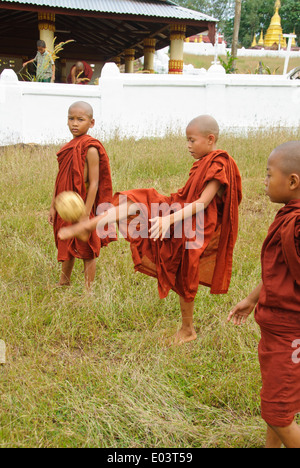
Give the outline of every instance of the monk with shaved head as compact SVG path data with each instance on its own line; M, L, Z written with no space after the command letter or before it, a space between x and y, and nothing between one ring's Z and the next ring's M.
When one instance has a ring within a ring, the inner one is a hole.
M258 287L245 299L232 309L228 318L238 325L244 322L255 308L255 318L261 329L261 339L258 350L261 369L263 387L261 393L261 413L268 426L266 447L273 448L279 448L283 444L288 448L300 448L300 429L295 420L295 415L300 412L300 141L290 141L279 146L272 152L268 159L266 181L265 179L266 193L272 202L283 204L270 228L262 249L261 259L262 267L262 280Z
M171 289L179 295L182 318L182 326L169 341L170 344L182 344L196 339L197 335L193 324L194 301L200 284L210 287L212 294L223 294L228 291L231 275L233 249L237 237L238 227L238 206L241 200L241 179L236 163L226 151L216 149L219 135L219 127L214 117L203 115L191 120L186 130L189 151L194 161L186 184L176 192L168 196L159 193L154 189L137 189L115 194L113 201L114 207L92 220L74 225L59 232L59 237L64 240L76 235L83 239L96 229L101 236L101 229L105 224L117 221L123 235L130 243L135 270L157 279L160 298L165 298Z
M62 263L62 271L58 286L69 286L75 258L80 258L84 261L85 282L87 289L91 287L95 278L96 266L96 259L99 255L101 246L107 245L114 237L100 239L94 231L83 241L74 238L62 241L58 236L58 231L67 225L58 214L55 208L55 197L65 191L73 191L78 193L85 202L86 210L85 220L95 218L97 206L102 203L110 203L112 199L112 186L109 162L107 154L102 144L96 139L88 135L88 131L94 126L93 110L90 104L84 101L77 101L70 106L68 112L68 126L73 138L70 142L63 146L57 155L59 168L52 200L48 221L53 226L56 245L58 250L58 261Z
M85 85L90 83L91 80L93 75L93 70L89 64L87 62L83 61L78 61L77 63L72 66L69 74L67 80L68 83L73 84Z
M195 118L188 124L187 131L189 131L193 128L197 129L201 129L201 131L202 135L206 135L207 136L211 134L215 136L215 143L217 143L219 136L219 126L217 122L212 116L208 115L201 115Z

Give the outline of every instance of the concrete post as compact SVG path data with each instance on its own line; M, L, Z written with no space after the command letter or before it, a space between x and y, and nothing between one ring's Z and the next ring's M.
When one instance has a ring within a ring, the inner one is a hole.
M148 38L144 39L144 68L145 72L146 70L150 72L150 73L154 73L154 57L155 51L156 39L152 38Z
M55 28L55 14L46 12L48 13L38 13L38 26L40 33L40 39L45 41L47 49L51 52L53 52L54 47L53 47Z
M169 70L169 74L183 74L183 59L184 43L186 36L186 25L182 24L170 24L170 53Z
M135 49L126 49L125 52L125 73L133 73L134 71Z

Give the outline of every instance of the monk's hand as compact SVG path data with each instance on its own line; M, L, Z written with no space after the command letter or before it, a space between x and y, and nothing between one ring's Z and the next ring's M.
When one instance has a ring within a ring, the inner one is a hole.
M150 235L150 238L154 240L155 242L158 238L159 239L163 240L168 232L171 224L171 219L169 215L168 216L162 217L156 217L149 220L151 223L151 227L149 231Z
M245 299L238 303L230 312L227 319L228 322L232 321L234 325L240 325L245 323L248 317L251 313L255 307L255 303L252 302L249 298L245 298Z
M51 207L49 213L48 218L48 222L52 227L54 223L54 219L56 211L54 207Z

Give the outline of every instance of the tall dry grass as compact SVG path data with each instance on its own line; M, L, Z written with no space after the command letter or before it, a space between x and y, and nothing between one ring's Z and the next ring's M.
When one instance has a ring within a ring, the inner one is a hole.
M0 367L0 447L263 447L265 428L259 409L260 375L257 354L259 329L253 320L238 330L225 322L230 308L253 288L260 280L260 249L268 227L278 209L265 198L263 183L268 155L275 146L289 139L299 139L300 135L275 129L251 134L246 138L222 135L219 145L235 157L243 176L244 197L240 211L240 231L235 251L231 288L226 296L212 296L206 288L200 288L196 300L195 323L199 340L181 347L165 349L161 344L162 335L174 332L180 322L180 311L176 295L172 292L166 300L159 300L155 280L133 272L129 246L125 240L112 244L101 252L97 265L97 276L93 295L85 293L83 283L83 266L79 260L75 266L72 287L68 289L54 289L59 273L52 231L46 221L57 169L55 147L9 147L0 149L0 218L0 293L1 307L0 336L7 344L7 364ZM114 190L154 186L158 191L168 194L184 184L191 164L184 137L170 135L163 139L110 141L105 144L111 162Z

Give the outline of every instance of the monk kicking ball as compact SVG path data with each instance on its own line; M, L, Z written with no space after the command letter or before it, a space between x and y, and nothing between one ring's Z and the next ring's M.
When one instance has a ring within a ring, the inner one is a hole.
M157 279L160 298L165 298L172 288L179 296L182 319L182 325L179 331L170 339L168 344L182 344L196 339L197 335L193 323L194 301L200 284L211 288L213 294L227 294L231 278L233 249L236 241L238 230L238 206L242 198L240 173L234 159L225 151L216 147L219 134L219 127L215 119L210 116L202 115L190 122L186 131L189 151L194 161L185 186L169 196L162 195L152 188L131 190L115 194L113 200L114 206L104 214L60 230L59 237L64 240L74 236L85 238L97 228L97 232L107 224L117 221L124 237L130 242L135 270ZM138 227L132 230L135 221Z
M82 217L86 215L86 208L83 200L78 193L70 191L64 191L57 196L55 200L55 208L59 215L64 221L72 223L77 223Z

